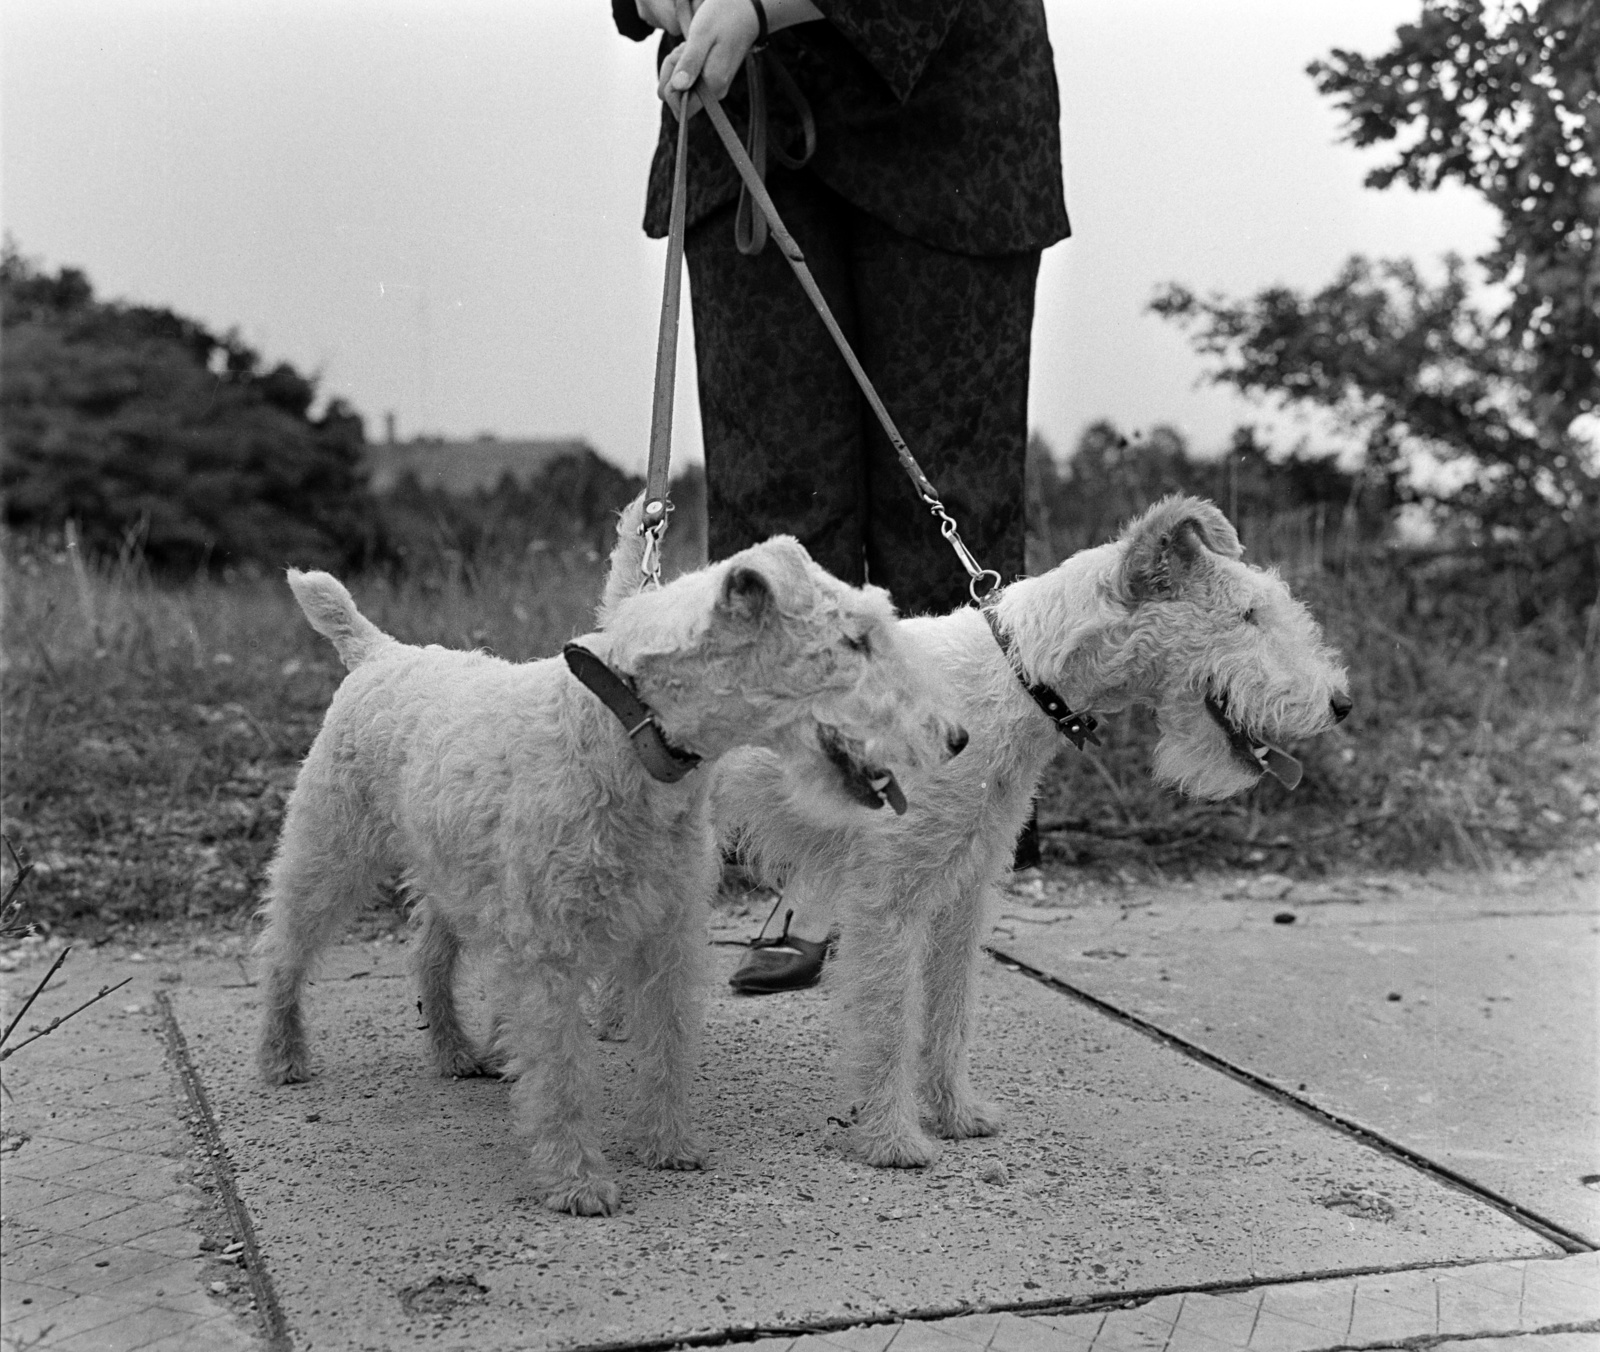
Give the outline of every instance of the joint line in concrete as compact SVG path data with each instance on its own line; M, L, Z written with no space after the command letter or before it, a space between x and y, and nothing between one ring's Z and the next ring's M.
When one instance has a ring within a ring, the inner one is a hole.
M217 1189L235 1235L240 1242L268 1352L292 1352L293 1343L248 1212L237 1190L232 1164L198 1072L192 1061L168 993L158 990L155 998L160 1010L168 1049L189 1103L192 1128L209 1161Z
M1597 1246L1584 1236L1501 1195L1475 1181L1358 1122L1335 1113L1147 1019L993 947L984 948L994 960L1054 990L1067 995L1124 1024L1296 1110L1414 1168L1476 1198L1571 1254L1595 1252Z

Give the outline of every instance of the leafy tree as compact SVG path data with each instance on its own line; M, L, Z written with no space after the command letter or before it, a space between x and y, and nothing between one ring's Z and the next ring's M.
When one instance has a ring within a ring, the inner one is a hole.
M1334 99L1346 116L1348 140L1361 148L1410 136L1391 161L1369 172L1367 185L1381 190L1397 182L1428 191L1451 179L1480 193L1502 218L1496 247L1481 260L1491 281L1509 287L1511 298L1500 316L1508 339L1531 356L1527 379L1534 396L1531 412L1546 432L1562 433L1600 401L1600 13L1593 0L1565 0L1487 5L1480 0L1426 0L1419 21L1399 27L1395 46L1374 58L1340 49L1308 68L1320 92Z
M82 271L63 267L53 277L21 257L8 241L0 265L5 361L0 376L0 410L6 433L6 456L0 475L9 524L54 530L75 519L88 546L109 551L132 539L157 566L180 568L241 562L347 565L364 556L371 533L360 461L364 437L360 417L338 399L314 417L315 384L284 363L263 369L259 356L232 335L218 337L196 322L163 309L98 301Z
M1367 176L1369 186L1431 188L1452 179L1481 192L1501 214L1501 235L1482 268L1510 297L1495 314L1478 307L1462 260L1447 257L1441 282L1429 282L1412 262L1350 259L1333 282L1311 295L1276 286L1243 301L1200 297L1174 284L1157 294L1152 309L1190 329L1195 348L1215 361L1212 378L1242 391L1325 408L1362 438L1372 467L1424 503L1491 568L1515 567L1528 574L1518 602L1526 617L1559 597L1575 610L1593 601L1600 561L1600 450L1592 429L1600 392L1600 64L1600 26L1591 0L1546 0L1534 7L1514 2L1490 12L1475 0L1425 0L1420 21L1399 28L1395 48L1374 58L1337 50L1310 73L1345 110L1349 139L1361 147L1410 135L1393 160Z
M1363 439L1370 465L1396 475L1429 463L1456 462L1459 471L1410 475L1410 496L1443 503L1485 530L1535 534L1557 519L1579 515L1595 485L1594 471L1575 436L1540 432L1532 407L1528 353L1499 340L1493 323L1472 305L1463 266L1452 257L1442 283L1432 285L1407 261L1372 263L1358 256L1349 260L1333 283L1309 296L1285 287L1268 288L1247 301L1200 300L1182 286L1168 286L1152 303L1157 312L1193 327L1195 348L1219 362L1213 378L1251 394L1277 396L1326 408Z

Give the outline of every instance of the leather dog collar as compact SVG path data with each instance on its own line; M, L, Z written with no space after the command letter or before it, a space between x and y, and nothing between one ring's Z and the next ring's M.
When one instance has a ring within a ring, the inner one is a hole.
M1091 714L1074 712L1051 686L1043 683L1029 683L1015 655L1009 634L1000 626L994 604L1000 593L994 592L980 608L996 641L1012 670L1029 695L1055 726L1058 732L1070 740L1077 749L1082 751L1086 740L1098 746L1102 744L1095 732L1098 722Z
M645 770L658 782L675 783L696 768L702 758L697 754L674 746L665 736L653 710L639 698L630 681L612 670L603 660L578 643L570 642L563 647L563 657L575 677L602 701L621 723Z

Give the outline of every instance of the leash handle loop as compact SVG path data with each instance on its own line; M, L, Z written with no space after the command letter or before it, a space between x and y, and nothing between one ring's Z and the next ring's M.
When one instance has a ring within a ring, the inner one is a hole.
M838 323L804 259L802 251L784 225L764 183L719 102L697 82L695 91L751 196L765 218L772 238L784 255L852 373L896 453L902 467L933 514L940 519L940 532L951 545L969 577L969 592L976 602L1000 583L999 573L981 567L960 539L956 525L908 447ZM987 579L993 579L981 592L978 587Z

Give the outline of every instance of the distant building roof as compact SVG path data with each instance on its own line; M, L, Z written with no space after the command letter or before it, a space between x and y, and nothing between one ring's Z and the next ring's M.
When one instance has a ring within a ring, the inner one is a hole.
M380 494L392 492L409 472L422 488L440 490L458 497L495 488L508 473L522 485L539 475L553 461L564 456L581 456L593 450L583 438L515 440L482 437L468 441L421 439L404 442L369 443L365 451L371 491Z

